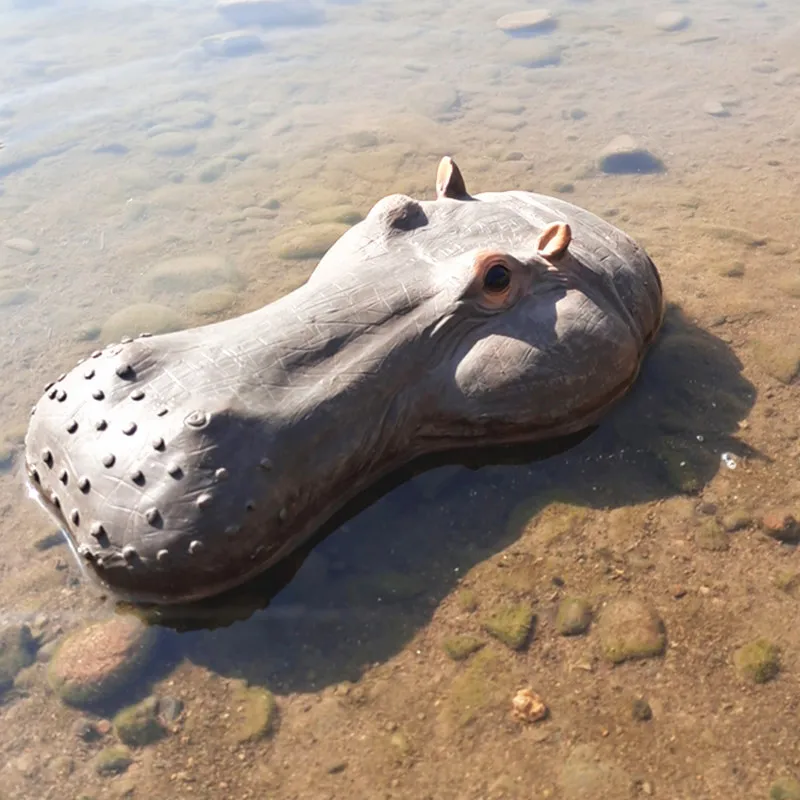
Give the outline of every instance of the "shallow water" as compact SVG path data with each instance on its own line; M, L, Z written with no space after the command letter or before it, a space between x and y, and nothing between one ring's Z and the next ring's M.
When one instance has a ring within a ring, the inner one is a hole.
M244 55L219 55L217 36L237 29L207 3L0 2L0 402L0 612L4 623L28 622L41 637L38 656L3 693L0 708L0 797L403 798L768 797L774 781L800 775L796 734L800 639L796 626L799 565L795 547L766 535L759 520L771 511L800 508L797 371L800 360L800 259L796 221L800 212L800 20L790 0L706 2L569 1L550 4L556 28L532 39L511 38L495 26L500 15L527 7L522 2L316 1L323 17L308 24L253 28ZM64 704L48 684L46 659L57 641L91 621L131 613L90 585L45 516L25 498L20 469L28 411L46 382L100 345L141 329L191 326L253 310L303 283L316 259L282 260L275 238L324 220L316 250L391 191L432 197L436 164L443 154L454 155L472 191L518 188L560 195L605 217L642 241L660 269L673 309L632 394L592 434L549 452L530 448L412 465L353 504L283 568L216 600L169 611L135 610L157 625L159 637L147 667L116 696L86 712ZM121 707L152 695L183 701L161 740L131 749L119 775L98 774L97 754L118 742L118 728L87 742L75 734L77 721L110 719ZM664 655L613 665L603 656L597 619L616 597L648 601L665 623ZM596 166L603 147L620 135L632 136L665 166L653 174L606 174ZM241 682L273 692L277 710L271 729L249 742L234 738L248 705L235 693ZM780 671L766 683L747 681L735 667L736 649L762 636L780 648ZM512 649L486 631L487 619L513 603L535 609L536 621L523 647ZM596 618L584 636L559 636L555 611L567 595L587 598ZM528 685L550 708L546 720L524 725L509 714L515 691ZM459 636L472 636L482 647L463 660L449 658L446 646ZM655 24L661 13L687 14L690 25L668 33ZM645 699L652 716L635 719L634 702Z

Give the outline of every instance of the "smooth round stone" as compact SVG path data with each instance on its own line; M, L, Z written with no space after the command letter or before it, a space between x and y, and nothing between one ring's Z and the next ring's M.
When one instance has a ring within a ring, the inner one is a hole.
M208 55L219 58L232 58L246 56L264 50L265 46L263 40L257 34L244 31L233 32L214 35L204 38L201 42L201 46Z
M151 138L150 145L152 149L157 155L166 156L176 156L187 155L195 151L197 142L195 138L189 135L176 132L165 132Z
M39 250L38 246L28 239L16 237L6 240L4 243L6 247L28 255L35 255Z
M151 656L156 637L156 630L145 625L137 617L114 617L85 627L68 636L59 647L51 660L48 670L48 679L53 690L68 704L78 707L92 705L137 681Z
M542 41L519 40L521 41L510 41L503 50L509 61L519 66L533 69L560 65L562 55L562 48Z
M532 9L507 14L499 18L496 23L499 29L510 34L542 33L550 31L557 27L557 22L549 10L543 9Z
M659 30L667 32L675 32L687 28L691 22L690 18L685 14L678 12L663 12L655 17L655 25Z
M147 272L145 279L151 292L164 292L172 294L187 292L194 292L226 284L236 285L239 281L239 276L235 268L222 256L212 253L174 257L160 262Z
M664 171L664 164L660 159L641 146L630 135L621 135L610 142L601 152L598 159L598 165L603 172L610 174L646 174Z
M321 258L334 243L349 229L348 225L332 223L305 226L279 234L272 239L269 246L270 252L276 257L282 259L297 260Z
M703 110L706 114L717 117L725 117L729 116L729 112L722 103L714 100L707 100L703 106Z
M226 311L236 302L237 296L234 291L222 287L220 288L202 290L194 294L189 298L188 303L189 310L193 313L202 316L213 316Z
M184 323L179 315L168 307L156 304L141 303L132 305L120 310L107 319L102 327L101 334L102 341L106 343L119 341L126 336L134 337L143 332L154 334L166 333L180 330L184 327Z

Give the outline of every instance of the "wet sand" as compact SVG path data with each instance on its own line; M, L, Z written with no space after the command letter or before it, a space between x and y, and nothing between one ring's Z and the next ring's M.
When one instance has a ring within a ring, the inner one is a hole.
M794 545L769 536L770 514L800 509L797 374L800 358L797 218L800 132L800 20L789 2L680 3L562 2L548 6L558 22L545 36L513 40L494 21L524 4L365 2L320 4L327 17L320 25L257 30L263 46L239 57L208 55L226 45L201 41L234 30L209 4L0 6L0 363L4 379L0 387L0 607L5 624L27 623L41 636L35 661L19 673L0 704L0 797L406 798L768 797L775 781L799 774L796 730L800 643L795 625L800 570ZM316 251L390 191L432 197L436 163L444 153L455 156L472 191L519 188L556 194L598 213L641 240L659 267L674 311L634 393L589 439L547 460L432 471L388 486L317 546L285 588L262 584L164 623L147 669L126 691L90 712L69 707L48 687L46 659L66 634L122 611L87 582L46 519L24 496L19 468L28 410L47 381L128 326L193 326L257 308L304 282L316 259L285 259L287 242ZM152 696L183 701L158 742L129 748L129 762L115 775L97 773L97 754L120 743L117 728L84 742L74 725L112 718L121 707ZM664 652L614 664L604 648L604 628L623 597L647 603L664 625ZM626 134L665 164L663 173L606 175L596 164L606 145ZM761 684L742 671L738 648L762 638L777 647L779 668ZM263 713L257 698L238 695L241 680L275 695L275 716L255 740L237 738L242 715ZM584 598L593 613L588 631L571 637L559 633L557 608L566 597ZM524 686L542 695L548 718L528 725L511 716L511 699ZM521 608L535 615L518 650L490 631ZM672 33L659 29L655 19L664 12L689 15L690 24Z

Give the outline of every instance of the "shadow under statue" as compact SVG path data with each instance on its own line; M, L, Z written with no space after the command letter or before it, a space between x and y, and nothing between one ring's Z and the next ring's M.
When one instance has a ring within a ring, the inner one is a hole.
M511 545L521 532L508 522L512 510L529 501L534 515L555 499L586 508L619 508L684 494L696 494L719 472L723 452L746 457L759 457L735 436L754 403L755 387L741 375L741 363L729 347L717 337L691 323L677 306L669 306L661 335L646 358L635 387L598 426L569 437L534 446L485 449L422 458L394 473L352 502L291 557L245 585L205 601L168 607L118 606L120 613L134 613L171 632L169 652L176 646L183 655L222 674L236 674L279 691L310 691L345 680L357 680L367 665L384 661L399 651L430 618L437 607L474 565Z

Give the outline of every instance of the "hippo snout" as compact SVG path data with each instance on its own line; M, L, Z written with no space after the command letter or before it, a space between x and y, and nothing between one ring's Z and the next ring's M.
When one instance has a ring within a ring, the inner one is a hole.
M66 530L80 559L117 592L141 600L192 599L212 583L215 588L239 581L264 554L263 539L264 516L259 514L259 530L249 522L257 505L269 504L272 463L263 450L267 436L263 424L240 412L230 398L210 393L195 403L188 379L166 381L158 351L142 338L97 352L48 387L33 411L26 442L26 464L30 482L44 505ZM275 525L280 525L287 512L275 512Z

